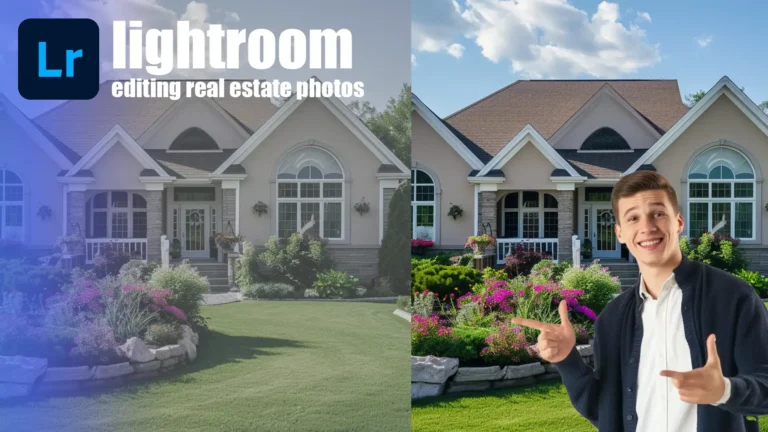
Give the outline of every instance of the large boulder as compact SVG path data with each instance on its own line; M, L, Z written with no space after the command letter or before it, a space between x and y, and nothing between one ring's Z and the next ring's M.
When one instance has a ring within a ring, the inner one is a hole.
M155 355L147 346L141 338L133 337L125 341L127 342L118 348L125 356L131 362L143 363L155 360Z
M506 370L505 379L519 379L543 374L547 371L545 366L538 362L536 363L532 363L520 365L508 366L507 365Z
M48 364L48 360L44 358L38 358L18 356L0 356L0 383L8 383L31 384L35 382L39 377L45 373Z
M179 341L179 345L185 350L187 358L191 361L193 361L196 359L197 351L196 346L191 339L186 338Z
M446 358L431 356L421 357L423 356L411 356L412 368L411 382L416 382L431 383L438 384L445 383L449 378L455 374L458 369L459 361L457 358Z
M56 367L48 368L43 378L43 382L56 382L79 381L83 381L91 379L94 375L95 369L88 366L81 366L77 367Z
M455 378L454 379L455 382L488 381L498 380L504 378L505 370L498 366L490 366L488 367L465 367L459 368Z
M93 378L97 380L101 380L111 378L120 377L126 375L133 374L135 370L131 364L127 362L122 363L103 366L95 366L94 376Z
M440 384L417 382L411 382L411 399L417 399L427 397L437 396L442 394L444 390L445 384Z

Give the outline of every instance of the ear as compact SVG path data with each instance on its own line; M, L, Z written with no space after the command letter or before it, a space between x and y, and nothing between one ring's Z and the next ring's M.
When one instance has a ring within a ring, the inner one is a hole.
M621 227L617 220L617 223L614 224L614 228L617 239L620 242L618 243L624 244L624 242L621 237Z
M684 231L685 225L683 217L681 212L679 212L677 216L677 221L679 226L677 232L679 234L680 234Z

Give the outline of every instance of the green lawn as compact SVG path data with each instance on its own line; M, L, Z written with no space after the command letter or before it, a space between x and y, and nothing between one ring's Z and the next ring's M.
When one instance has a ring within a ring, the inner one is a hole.
M111 432L164 431L378 431L397 432L410 430L409 355L409 323L392 314L395 305L362 303L275 301L248 301L204 308L212 333L206 338L202 336L197 361L159 380L95 394L52 398L0 406L0 429L4 431L107 431Z

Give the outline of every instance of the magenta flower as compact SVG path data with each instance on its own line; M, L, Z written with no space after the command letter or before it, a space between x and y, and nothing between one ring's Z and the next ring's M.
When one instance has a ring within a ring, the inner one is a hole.
M585 306L575 306L574 309L575 311L580 313L584 315L588 318L593 321L597 321L597 316L594 311L592 311L589 307Z
M175 306L167 306L163 308L163 310L170 313L176 317L178 319L183 322L187 322L187 319L183 311Z

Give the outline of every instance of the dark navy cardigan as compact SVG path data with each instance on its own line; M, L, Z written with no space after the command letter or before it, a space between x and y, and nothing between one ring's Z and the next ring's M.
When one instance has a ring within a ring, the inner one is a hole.
M758 422L753 417L768 414L768 310L749 284L724 271L683 257L683 261L674 271L676 281L683 293L682 312L685 335L690 349L693 369L701 367L706 363L706 338L713 332L716 336L716 344L724 376L731 380L731 397L723 406L699 405L697 411L697 432L759 432ZM638 369L643 331L641 315L642 299L639 297L639 280L634 289L622 293L610 302L596 321L593 345L595 368L588 367L575 348L563 362L555 364L560 373L570 399L576 410L595 425L602 432L635 432L637 425L636 392L638 383Z

